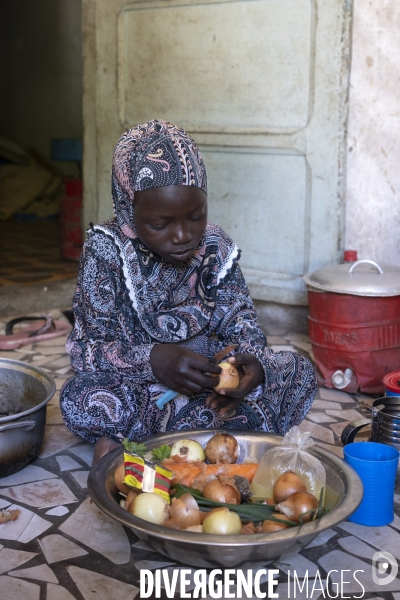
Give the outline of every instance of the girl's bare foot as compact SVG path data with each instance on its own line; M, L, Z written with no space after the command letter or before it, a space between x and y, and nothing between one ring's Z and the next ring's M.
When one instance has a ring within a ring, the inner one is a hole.
M111 451L117 447L119 447L122 445L120 443L110 438L106 437L101 437L96 443L93 458L92 465L99 461L98 460Z

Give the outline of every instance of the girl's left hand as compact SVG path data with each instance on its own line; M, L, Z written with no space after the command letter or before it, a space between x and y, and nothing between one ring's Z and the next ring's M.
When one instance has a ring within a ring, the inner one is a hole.
M221 389L217 392L213 391L207 398L205 402L206 406L212 409L219 409L218 416L223 417L228 413L235 410L247 394L264 381L264 373L263 368L260 362L254 355L246 353L241 353L227 359L227 361L238 367L241 373L239 386L234 389Z

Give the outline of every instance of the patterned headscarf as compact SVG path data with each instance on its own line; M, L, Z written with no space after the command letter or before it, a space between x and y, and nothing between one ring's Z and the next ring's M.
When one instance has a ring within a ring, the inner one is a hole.
M91 231L104 234L105 238L112 238L117 246L127 294L135 311L143 326L153 339L168 343L183 341L195 336L207 327L214 311L218 286L236 267L240 252L229 236L216 225L208 223L203 236L190 259L180 264L169 263L143 245L135 231L133 202L135 192L166 185L189 185L207 191L207 181L205 167L196 143L185 131L166 121L154 120L129 130L121 137L115 150L112 175L112 194L116 218L97 226Z
M135 192L163 186L178 185L196 186L207 193L207 180L205 167L201 155L195 142L184 130L166 121L155 119L131 129L123 134L116 147L113 160L112 179L112 193L114 209L118 224L125 235L131 239L135 238L133 201Z

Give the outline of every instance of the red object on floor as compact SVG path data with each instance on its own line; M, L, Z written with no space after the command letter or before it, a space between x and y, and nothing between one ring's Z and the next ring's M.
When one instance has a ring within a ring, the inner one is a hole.
M79 260L83 243L81 220L82 214L82 178L66 179L64 182L65 190L65 194L60 203L61 246L61 257L72 260Z
M354 372L350 382L345 388L345 392L355 392L359 389L362 393L383 394L384 388L382 380L385 374L399 369L400 357L400 296L375 297L359 296L331 292L309 291L309 332L315 361L322 377L322 385L333 388L332 374L339 369L343 371L348 368Z

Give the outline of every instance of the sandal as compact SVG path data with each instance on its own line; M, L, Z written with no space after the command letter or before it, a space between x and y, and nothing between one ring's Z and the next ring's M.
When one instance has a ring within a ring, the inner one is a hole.
M5 331L5 335L0 335L0 350L13 350L31 343L63 336L70 332L72 328L71 324L67 322L59 320L53 320L51 315L36 317L31 316L19 317L11 320L6 324ZM32 323L20 329L17 333L13 333L14 326L18 323L28 321L45 321L39 328L37 323Z

